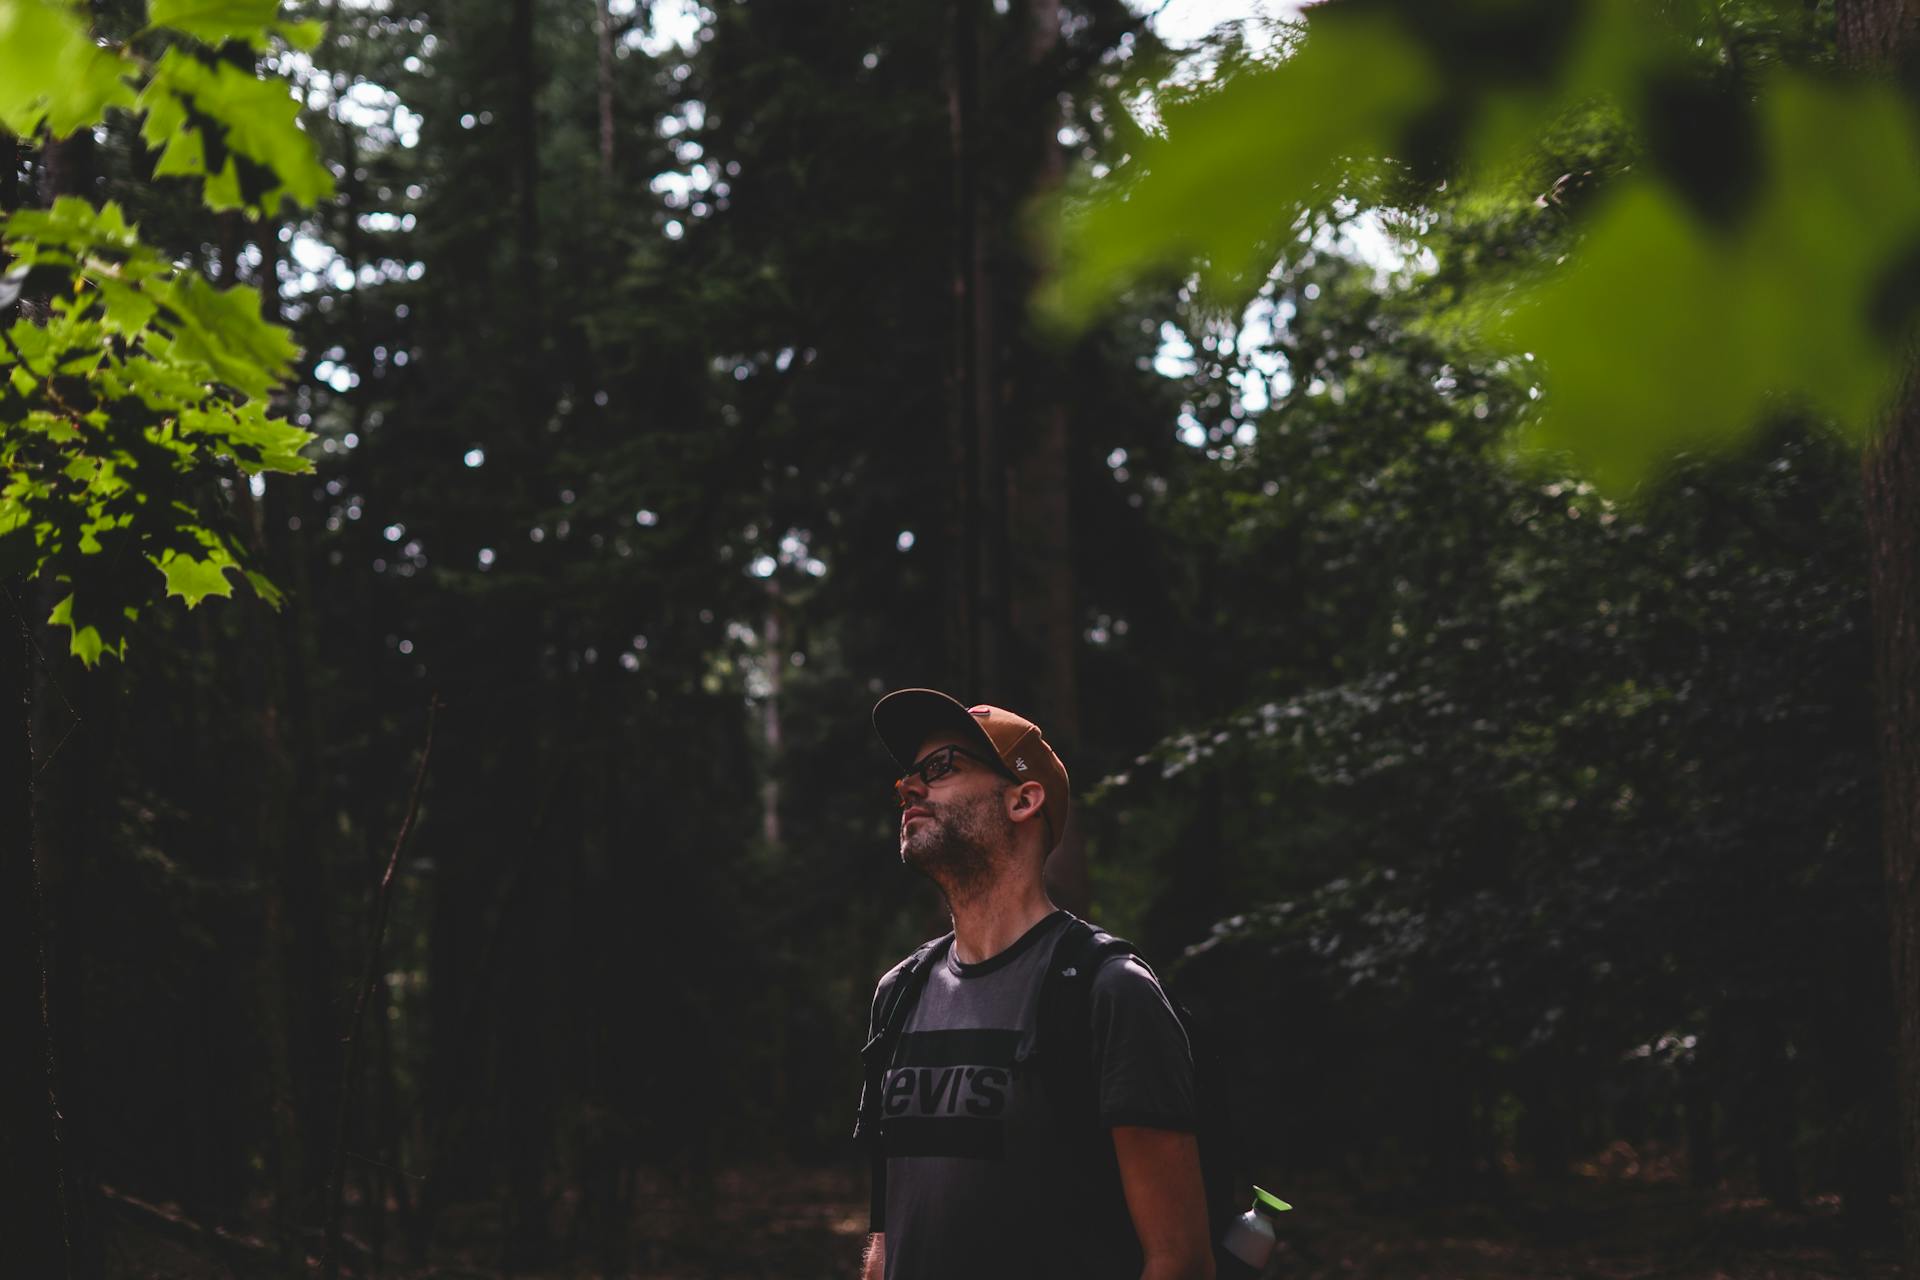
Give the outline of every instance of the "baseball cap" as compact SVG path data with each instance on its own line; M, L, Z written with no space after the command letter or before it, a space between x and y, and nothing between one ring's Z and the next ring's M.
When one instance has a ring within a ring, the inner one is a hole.
M1036 724L1003 708L983 704L968 707L945 693L929 689L911 688L888 693L872 709L873 724L884 746L903 770L912 767L920 744L934 733L951 733L983 755L999 759L1011 775L1022 781L1040 782L1046 791L1041 813L1047 824L1049 853L1063 836L1071 804L1069 779L1065 767Z

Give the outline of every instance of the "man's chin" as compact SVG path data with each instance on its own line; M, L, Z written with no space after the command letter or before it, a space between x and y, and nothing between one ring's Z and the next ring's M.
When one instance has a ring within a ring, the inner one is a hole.
M903 838L900 844L900 856L902 864L921 874L939 882L945 878L939 873L950 869L946 851L938 840L922 838Z

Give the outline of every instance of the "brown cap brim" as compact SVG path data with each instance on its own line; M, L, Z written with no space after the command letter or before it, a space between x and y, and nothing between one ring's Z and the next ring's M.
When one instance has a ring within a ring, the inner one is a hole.
M931 689L912 688L894 691L882 698L873 708L872 720L878 736L901 769L912 768L921 743L934 733L951 733L969 743L989 760L1000 761L1000 754L987 734L967 707L948 695Z

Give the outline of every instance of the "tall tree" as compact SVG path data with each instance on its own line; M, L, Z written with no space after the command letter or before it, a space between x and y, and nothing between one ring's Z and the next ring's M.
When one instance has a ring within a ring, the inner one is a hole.
M24 576L12 575L6 580L5 622L0 624L0 795L0 905L0 933L7 941L0 961L0 1018L6 1027L3 1072L0 1076L0 1151L4 1151L6 1180L17 1192L7 1198L5 1233L17 1265L33 1274L55 1277L67 1274L67 1244L62 1199L63 1179L53 1093L52 1048L48 1019L43 891L34 856L32 795L33 755L31 734L33 674L32 629L21 601L30 591Z
M1906 1274L1920 1276L1920 352L1909 346L1896 398L1863 459L1873 624L1882 796L1881 809L1898 1079L1898 1150L1904 1191L1900 1213ZM1869 75L1895 77L1912 96L1915 66L1920 64L1920 5L1910 0L1838 0L1840 51L1852 66ZM1901 301L1910 316L1920 305L1920 295L1909 284Z

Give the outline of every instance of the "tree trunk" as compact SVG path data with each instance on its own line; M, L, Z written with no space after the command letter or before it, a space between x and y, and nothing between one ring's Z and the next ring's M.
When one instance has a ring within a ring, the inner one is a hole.
M1883 805L1883 850L1889 914L1891 976L1895 1022L1898 1146L1903 1186L1901 1214L1904 1274L1920 1277L1920 354L1910 351L1898 398L1863 461ZM1920 50L1920 0L1839 0L1837 15L1841 56L1857 70L1892 76L1910 67Z
M266 1038L275 1157L276 1237L280 1264L289 1274L305 1274L306 1249L298 1228L320 1221L319 1193L329 1172L328 1121L334 1111L333 1064L337 1032L326 921L328 895L312 803L314 746L297 596L277 616L258 604L244 615L246 646L261 662L246 669L256 767L252 843L260 854L263 903L259 966L254 993ZM234 490L254 562L277 584L288 586L292 555L283 490L274 486L258 501L243 481ZM277 228L270 222L253 229L264 254L259 286L264 316L278 320ZM249 228L236 213L221 218L220 284L241 287L238 266Z
M37 668L33 697L35 758L33 840L44 893L49 1027L59 1109L71 1276L76 1280L93 1280L103 1274L97 1195L98 1072L87 1060L88 993L96 987L92 980L103 875L102 851L108 839L113 797L109 782L118 775L113 757L113 670L87 668L67 654L67 634L44 621L69 588L65 583L42 582L33 614Z
M538 208L540 171L538 117L539 72L536 47L535 0L514 0L508 44L512 50L515 105L515 195L517 219L516 257L522 301L521 324L522 347L519 354L529 372L539 364L538 342L542 332L543 294L539 253L540 229ZM540 379L529 375L523 380L529 388L540 386ZM522 425L530 432L534 424L530 420Z
M33 788L35 861L42 877L46 1011L67 1256L69 1280L92 1280L103 1272L92 1186L93 1153L87 1142L88 1101L76 1098L72 1081L83 1068L81 1048L86 959L82 916L89 829L100 813L91 793L75 800L76 787L88 792L106 762L96 756L94 771L76 768L78 744L35 735L29 737L38 745ZM43 144L40 173L44 205L65 195L92 201L96 167L95 140L85 129ZM41 626L42 642L29 637L42 680L29 679L31 702L44 720L55 714L51 701L57 699L67 717L88 718L89 702L104 676L67 659L72 696L55 691L48 653L66 653L66 639ZM27 621L38 624L66 592L59 584L42 583L38 597L44 604ZM62 749L72 750L50 796L39 775ZM47 847L38 843L43 831L55 837Z
M66 1234L47 1004L43 905L32 840L31 633L17 607L32 596L23 577L6 581L7 600L0 603L0 777L0 946L6 948L0 962L0 1123L0 1172L11 1191L3 1198L8 1211L0 1219L9 1268L22 1275L61 1277L68 1275Z
M997 294L989 267L993 254L993 218L980 176L983 139L981 68L981 0L951 0L947 86L952 185L950 274L953 282L950 355L947 382L952 500L948 530L949 669L963 700L1011 701L1003 687L1006 668L1006 544L1004 446L996 389Z
M81 130L65 138L47 141L41 149L39 175L43 203L50 205L59 196L89 197L94 177L94 140L90 132Z
M43 615L36 586L19 576L5 583L8 598L0 608L0 695L9 709L0 720L0 870L0 929L10 941L0 1008L9 1045L3 1086L9 1103L0 1140L13 1186L25 1189L18 1199L8 1198L22 1217L7 1225L8 1261L25 1264L22 1274L88 1278L99 1273L99 1259L78 1208L61 1073L61 1035L74 1036L70 1010L59 1006L60 998L75 991L80 957L68 954L57 974L50 960L52 937L58 934L71 952L70 937L56 929L43 883L47 868L35 846L34 727L35 696L34 619ZM44 142L37 158L37 193L43 205L63 196L87 197L92 187L94 145L90 132ZM12 173L3 194L9 211L22 193ZM71 878L62 904L72 909ZM16 1257L11 1243L16 1237L22 1243ZM9 137L9 162L17 154Z
M1026 243L1021 225L1030 198L1057 185L1064 171L1057 95L1032 92L1035 81L1050 74L1060 42L1060 0L1030 0L1004 24L1018 61L982 56L987 16L978 0L951 0L947 87L952 186L950 275L953 284L947 385L951 504L947 529L948 675L966 700L994 701L1035 719L1070 765L1079 741L1077 654L1079 631L1072 560L1070 436L1067 410L1055 391L1065 380L1058 355L1031 332L1027 301L1049 268ZM1079 825L1070 819L1047 866L1048 885L1056 900L1081 913L1091 896ZM1013 139L991 174L983 168L987 139ZM982 70L1006 64L1012 70L986 84Z
M596 0L596 21L598 88L600 174L604 190L611 192L613 176L615 130L614 103L614 39L610 0Z
M1906 1274L1920 1276L1920 386L1911 367L1897 407L1882 437L1869 449L1864 464L1882 782L1884 860L1888 896L1891 974L1895 1018L1898 1142L1903 1187L1902 1228Z
M1007 361L1020 370L1014 402L1004 406L1009 414L1026 407L1022 448L1005 470L1010 541L1020 552L1008 557L1010 626L1018 665L1028 684L1021 695L1070 769L1081 745L1078 679L1079 621L1072 532L1072 439L1069 410L1059 391L1069 384L1065 350L1032 332L1029 299L1055 267L1029 245L1019 244L1022 253L1007 255L1018 281L1011 293L1013 329L1021 346ZM1018 121L1018 135L1030 149L1021 204L1057 188L1065 174L1065 157L1058 137L1062 122L1058 95L1033 89L1054 75L1061 38L1061 0L1031 0L1023 12L1025 83L1013 100L1038 104L1033 120ZM1055 901L1084 917L1090 908L1091 884L1081 826L1071 815L1045 868L1049 890ZM1020 207L1008 209L1003 234L1017 244Z
M766 756L761 786L762 838L769 854L777 853L782 843L782 829L780 819L780 780L783 745L781 706L787 657L782 622L783 605L777 577L769 576L766 586L767 599L762 632L762 650L767 680L767 687L762 710L762 735Z
M1717 1188L1721 1179L1713 1094L1707 1072L1698 1060L1690 1059L1682 1062L1678 1069L1685 1132L1689 1183L1697 1191L1711 1191Z

